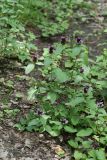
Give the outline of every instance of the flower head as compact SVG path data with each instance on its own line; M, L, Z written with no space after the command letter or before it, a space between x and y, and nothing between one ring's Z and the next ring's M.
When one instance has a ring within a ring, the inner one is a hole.
M80 71L81 74L82 72L83 74L84 70L81 66Z
M97 102L96 103L98 107L104 107L104 100L103 99L99 99L95 101Z
M82 43L82 39L80 37L76 37L76 40L77 44L81 44Z
M84 89L84 93L88 93L89 87L90 86L85 86Z
M67 40L65 36L62 36L61 39L61 44L65 45L63 44L65 44Z
M52 52L53 54L54 48L53 46L49 46L49 51L50 55Z
M68 120L65 118L61 118L60 121L64 124L68 124Z
M44 112L39 108L38 108L35 110L36 114L40 116L44 114Z

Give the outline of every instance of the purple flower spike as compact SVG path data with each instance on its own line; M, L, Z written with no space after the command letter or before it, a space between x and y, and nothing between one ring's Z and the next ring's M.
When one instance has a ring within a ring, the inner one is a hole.
M53 46L49 46L49 53L52 54L54 50L54 47Z
M82 72L83 74L84 70L81 66L80 71L81 74Z
M96 100L96 103L98 107L104 107L104 100L102 99L98 99L100 100Z
M64 124L68 124L68 120L66 118L62 118L60 121Z
M40 116L44 114L44 113L41 109L37 108L36 110L36 114Z
M82 43L82 39L79 37L76 38L77 44L81 44Z
M66 37L62 36L61 39L61 44L65 45L63 44L65 44L67 40L66 41Z
M84 89L84 93L88 93L89 87L90 86L85 86Z

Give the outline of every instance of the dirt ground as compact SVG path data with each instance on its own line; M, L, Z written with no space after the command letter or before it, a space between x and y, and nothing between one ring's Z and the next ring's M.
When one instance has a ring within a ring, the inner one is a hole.
M8 60L5 62L1 62L0 65L0 111L2 111L4 107L8 106L13 109L14 108L18 108L21 110L21 114L19 112L19 116L15 119L11 117L6 118L0 122L0 160L59 160L57 159L66 160L71 160L71 157L72 153L70 149L66 144L62 143L62 136L57 139L53 139L49 135L45 134L34 133L22 132L16 131L13 127L13 126L20 116L23 114L29 110L32 106L32 104L26 100L26 90L27 92L29 78L26 75L24 78L23 72L24 74L23 69L20 63L16 61L12 61L8 62ZM107 15L103 12L107 10L107 3L103 0L102 1L102 2L98 4L98 13L99 13L95 20L89 20L88 23L83 22L85 23L78 22L78 20L76 20L72 23L72 27L67 31L65 35L67 36L73 32L76 25L76 29L82 30L84 32L83 36L83 40L85 44L89 47L89 52L90 56L97 55L101 53L103 48L107 46L103 43L106 42L107 36L107 34L103 33L102 30L107 27ZM56 148L58 147L62 148L65 152L65 156L61 159L56 153ZM47 41L42 41L38 38L35 43L37 45L41 44L42 47L47 46ZM59 37L53 37L51 43L55 42ZM22 97L21 98L16 96L17 92L22 93ZM10 85L7 80L11 80L13 83L13 89Z

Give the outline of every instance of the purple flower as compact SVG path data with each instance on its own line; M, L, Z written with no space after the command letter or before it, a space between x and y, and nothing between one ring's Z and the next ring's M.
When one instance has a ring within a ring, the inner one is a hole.
M53 46L49 46L49 51L50 55L52 52L53 54L54 48Z
M100 100L96 100L96 103L98 107L104 107L104 100L102 99L98 99Z
M79 37L77 37L76 40L77 44L81 44L82 43L82 39Z
M67 41L65 36L62 36L61 39L61 44L63 44L63 46L66 42Z
M82 72L83 74L84 70L81 66L80 71L81 74Z
M37 55L36 54L32 54L31 57L33 61L36 61L37 59Z
M98 149L99 148L99 144L97 142L93 142L92 147L94 147L94 149Z
M64 124L68 124L68 120L65 118L61 118L60 121Z
M44 112L39 108L38 108L35 110L36 114L40 116L44 114Z
M84 89L84 93L88 93L89 87L90 86L85 86Z

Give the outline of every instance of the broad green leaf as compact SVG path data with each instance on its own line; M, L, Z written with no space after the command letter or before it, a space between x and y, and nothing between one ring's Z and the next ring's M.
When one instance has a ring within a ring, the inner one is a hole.
M90 148L90 147L92 143L93 142L87 141L83 141L82 144L84 148Z
M77 125L79 123L80 117L78 116L72 116L71 119L71 121L73 125Z
M48 48L44 48L43 51L43 56L46 57L49 53L49 49Z
M75 106L80 104L84 102L85 101L84 97L77 97L73 99L69 102L72 106Z
M100 150L96 150L96 154L97 160L107 160L106 157L106 155L104 149L98 149Z
M73 62L72 64L70 60L66 61L65 62L65 67L67 68L71 68L73 66Z
M74 128L69 126L64 126L64 130L69 133L74 133L78 131Z
M71 54L69 55L73 58L74 58L81 53L81 47L77 47L73 48Z
M64 48L61 44L58 44L55 51L55 54L60 55L62 52Z
M25 127L18 123L19 124L15 124L14 127L21 131L24 131L25 129Z
M40 119L40 120L42 124L42 125L46 125L47 122L50 117L51 116L46 115L42 115Z
M93 132L91 128L88 128L80 130L77 134L77 136L82 137L88 136L92 134L92 132Z
M57 98L57 94L52 92L49 92L47 96L47 99L51 101L52 105L56 100Z
M30 88L28 91L28 100L34 100L35 98L35 92L38 90L35 88Z
M79 75L78 74L75 78L75 83L78 83L82 81L83 79L83 77Z
M35 127L33 126L35 125L30 125L32 126L27 126L26 129L27 131L32 132Z
M44 66L44 63L42 62L36 62L36 65L40 66Z
M78 148L78 142L76 142L76 141L71 139L71 140L68 141L68 144L72 147L74 148Z
M83 49L85 50L81 53L81 59L83 63L83 64L88 65L88 54L87 49Z
M48 57L45 57L44 61L44 65L47 67L50 66L51 62L52 64L52 59Z
M66 72L64 72L59 68L55 68L57 69L54 69L53 73L54 73L56 80L60 82L61 83L65 82L69 80L69 77Z
M57 130L52 130L52 129L48 124L47 126L46 124L45 129L51 136L55 137L59 135L61 133Z
M31 120L28 124L28 126L40 126L40 122L39 118L38 118Z
M107 29L104 29L104 33L107 33Z
M101 86L103 88L107 88L107 81L96 81L96 84Z
M25 74L29 74L32 70L33 72L33 70L35 66L34 64L28 64L25 68Z
M50 120L49 122L50 124L61 125L61 122L57 121L54 121Z
M83 154L81 152L77 151L76 152L75 150L74 155L75 160L81 160L83 158Z

